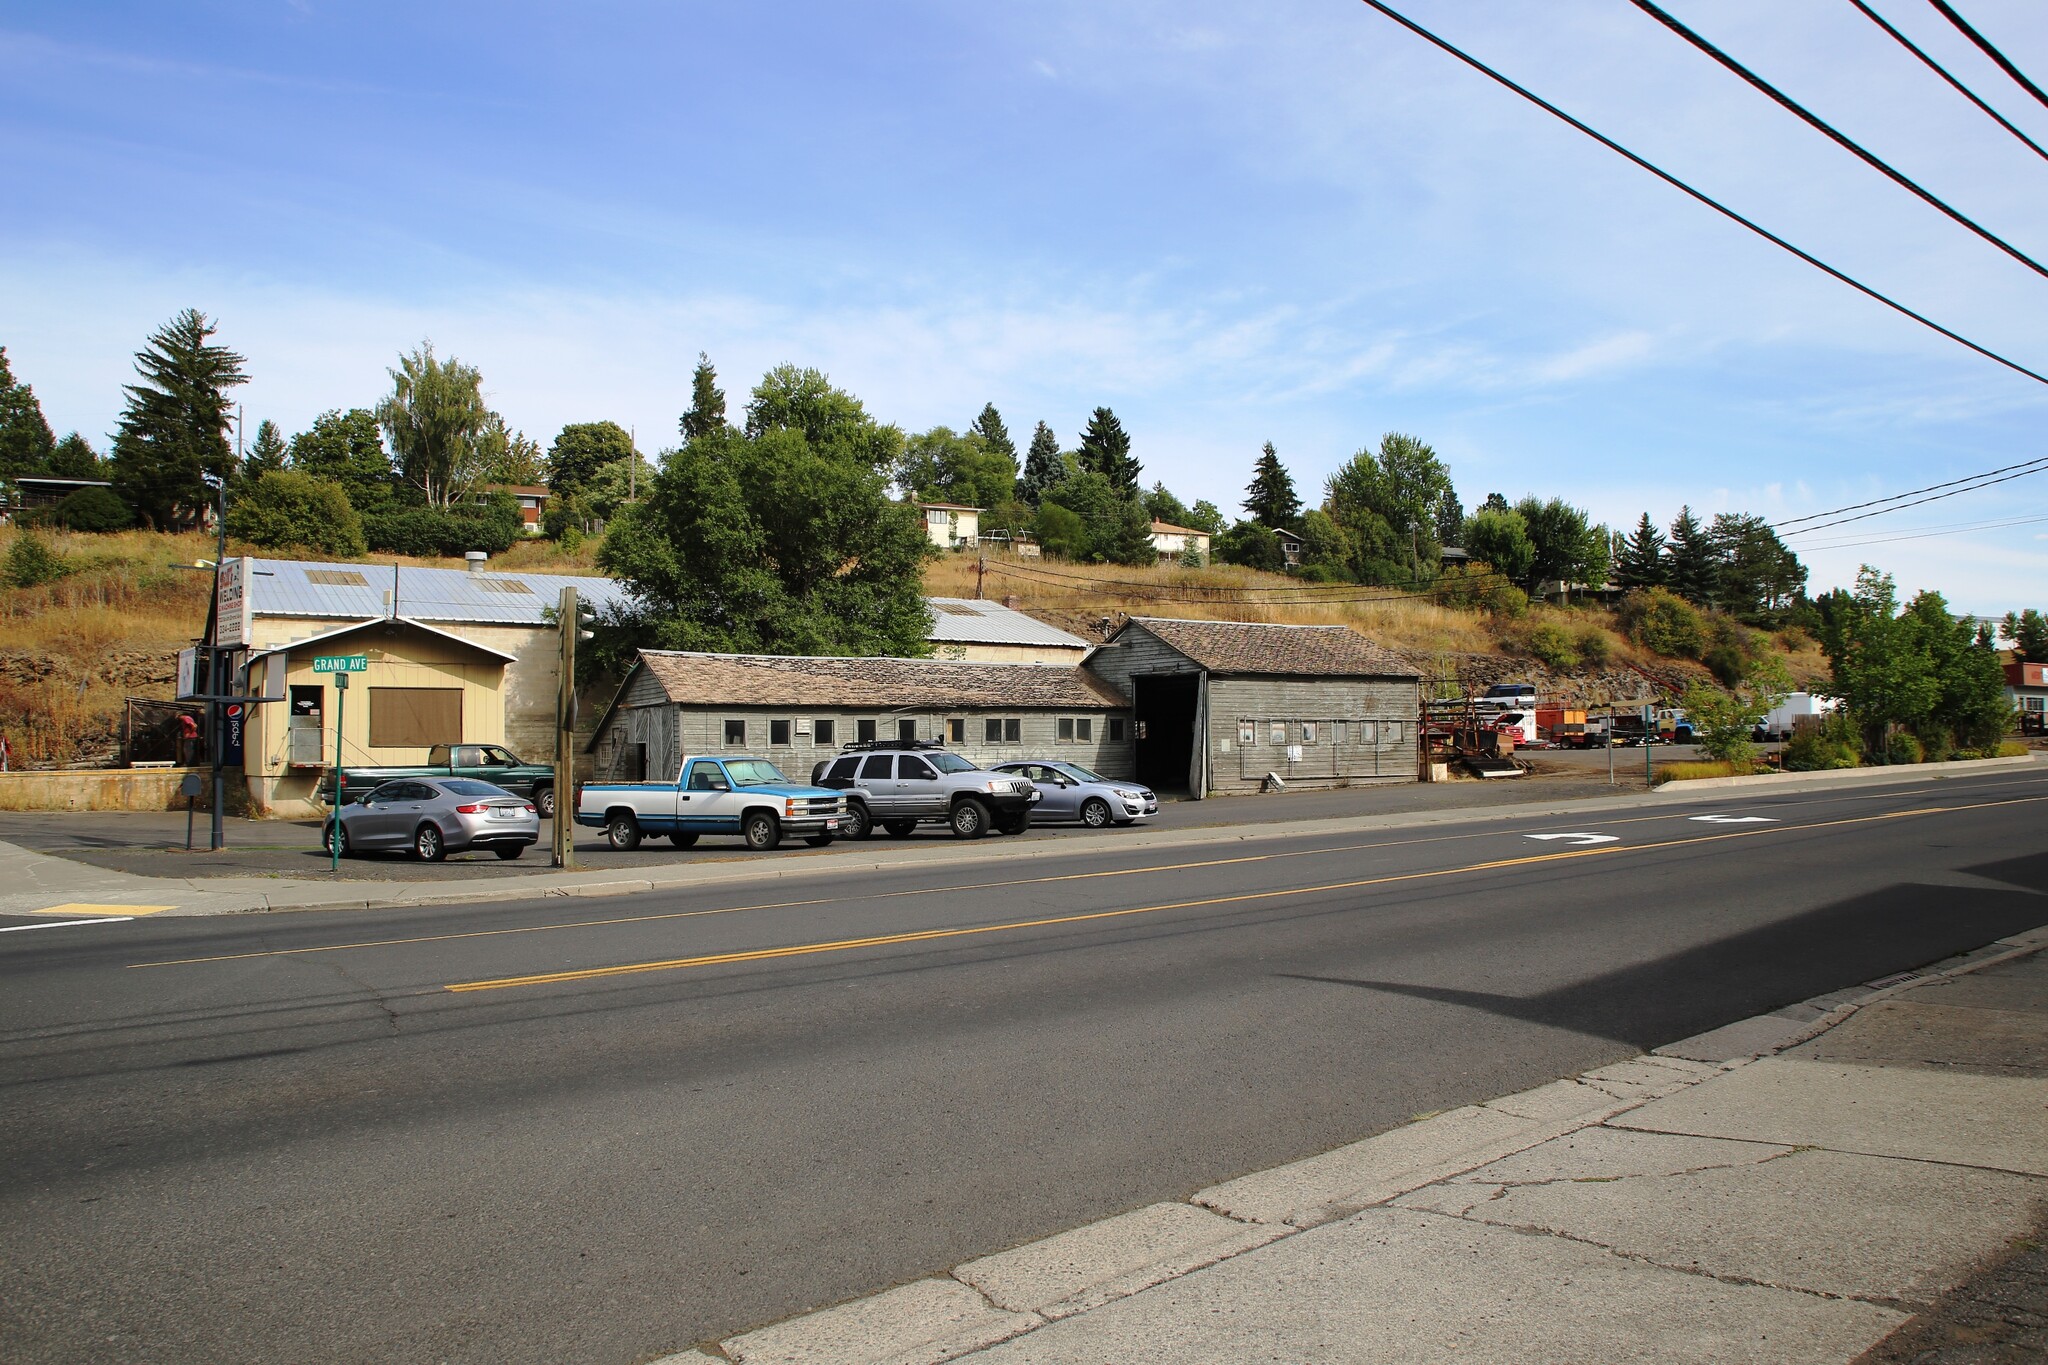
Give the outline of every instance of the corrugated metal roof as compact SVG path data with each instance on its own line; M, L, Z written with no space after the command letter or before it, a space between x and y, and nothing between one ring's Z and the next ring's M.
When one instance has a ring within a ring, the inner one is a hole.
M557 606L561 588L575 586L585 604L600 608L625 599L624 586L609 578L403 566L251 559L248 585L252 614L259 617L317 617L361 620L395 615L421 621L462 622L540 626L546 623L543 613Z
M980 599L928 598L935 622L928 638L936 643L1042 645L1086 651L1091 642L995 602Z

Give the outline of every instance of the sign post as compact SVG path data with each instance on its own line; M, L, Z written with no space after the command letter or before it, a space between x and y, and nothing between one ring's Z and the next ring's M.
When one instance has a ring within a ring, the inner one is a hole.
M343 743L343 721L345 697L351 673L368 671L367 655L317 656L313 660L315 674L332 673L336 694L336 711L333 803L329 838L330 848L330 871L337 872L342 840L341 825L344 756Z

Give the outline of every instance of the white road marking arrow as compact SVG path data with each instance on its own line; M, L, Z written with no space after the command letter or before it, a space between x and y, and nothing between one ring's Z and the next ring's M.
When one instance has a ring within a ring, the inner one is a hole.
M1531 839L1545 841L1570 841L1574 846L1593 845L1619 841L1619 836L1604 834L1580 832L1531 834L1524 836Z
M1692 821L1698 822L1723 824L1776 823L1774 818L1751 815L1743 816L1709 814L1689 817Z

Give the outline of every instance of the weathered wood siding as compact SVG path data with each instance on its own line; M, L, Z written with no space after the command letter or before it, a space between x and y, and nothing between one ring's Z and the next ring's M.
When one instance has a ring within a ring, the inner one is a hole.
M1165 644L1138 623L1125 628L1115 642L1093 652L1085 666L1088 671L1114 686L1129 702L1135 695L1132 679L1140 675L1200 673L1199 665Z
M1294 785L1344 785L1417 780L1418 684L1406 679L1330 678L1241 678L1212 676L1208 687L1210 790L1224 793L1256 790L1268 772L1276 772ZM1301 758L1289 759L1289 746L1300 746ZM1243 742L1245 724L1251 725L1252 742Z

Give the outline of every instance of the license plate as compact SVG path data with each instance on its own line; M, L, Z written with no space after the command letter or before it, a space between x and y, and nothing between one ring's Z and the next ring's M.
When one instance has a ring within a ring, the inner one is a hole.
M517 818L518 812L505 808L492 808L489 818L497 820L505 820Z
M828 831L836 831L839 827L839 821L836 819L829 819L825 821L824 828Z

